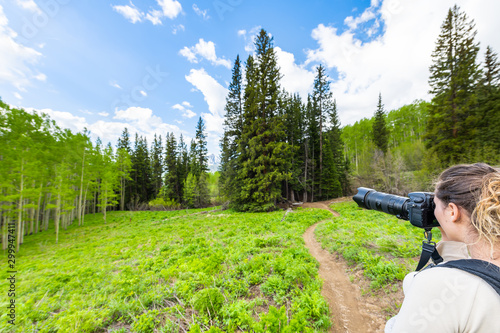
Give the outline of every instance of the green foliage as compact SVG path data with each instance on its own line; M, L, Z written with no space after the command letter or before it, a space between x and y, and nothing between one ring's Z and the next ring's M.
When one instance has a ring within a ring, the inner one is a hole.
M460 7L456 5L448 10L448 14L441 27L441 32L436 43L436 47L432 55L433 62L430 68L430 74L429 83L431 87L431 92L434 96L431 104L426 134L427 148L436 153L443 168L453 164L467 161L474 148L472 144L475 124L474 107L477 101L476 88L480 75L479 69L476 60L480 45L474 41L476 34L474 20L469 20L466 14L460 11Z
M380 93L376 111L374 116L373 127L373 141L378 149L380 149L384 154L387 152L389 139L389 132L386 125L386 121L385 116L384 107L382 103L382 98Z
M61 232L58 247L51 241L48 233L36 234L29 238L18 255L19 289L16 299L19 306L16 321L18 331L92 332L124 329L134 332L176 332L179 326L195 331L234 332L239 330L261 332L280 323L284 332L323 331L327 325L324 321L328 308L320 299L321 284L317 276L317 263L304 247L302 236L309 225L332 216L328 212L317 210L301 210L288 214L282 223L283 212L263 213L240 213L232 211L202 213L198 210L122 212L108 212L107 225L102 224L103 214L87 215L85 225L78 227L73 225ZM0 331L8 331L7 321L1 321ZM6 289L7 279L1 279L0 288ZM5 262L0 264L0 270L7 271ZM270 287L277 283L281 284L278 290Z
M193 296L192 300L193 308L202 314L215 318L219 316L219 312L223 305L225 300L223 295L218 288L207 288L199 291Z
M152 200L148 203L151 209L154 210L173 210L180 209L181 205L172 199L169 198L165 199L161 197Z

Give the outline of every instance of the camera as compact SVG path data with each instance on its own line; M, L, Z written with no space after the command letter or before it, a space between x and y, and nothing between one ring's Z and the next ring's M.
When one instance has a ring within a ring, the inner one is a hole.
M430 192L413 192L408 194L409 198L405 197L378 192L370 188L358 187L358 193L352 198L360 207L383 212L396 216L400 219L409 220L412 225L427 230L440 225L434 215L434 194Z

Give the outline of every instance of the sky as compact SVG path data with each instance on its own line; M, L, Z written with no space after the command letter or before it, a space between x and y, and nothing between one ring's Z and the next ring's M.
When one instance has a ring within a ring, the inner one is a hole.
M209 154L219 155L219 141L223 133L224 107L233 65L237 55L244 61L254 53L253 39L263 27L273 38L282 77L281 86L291 93L299 93L304 100L312 90L316 67L321 64L327 68L342 127L374 115L380 92L386 112L419 99L430 100L428 81L432 51L449 8L456 4L475 22L480 50L478 60L482 63L487 45L500 53L500 19L500 0L312 0L308 1L282 0L198 0L194 1L174 0L0 0L0 98L11 106L47 113L63 128L68 128L75 132L89 130L94 141L98 138L114 145L126 126L133 137L137 133L151 141L155 133L163 137L172 132L178 140L181 134L188 145L195 134L196 124L201 116L205 123Z

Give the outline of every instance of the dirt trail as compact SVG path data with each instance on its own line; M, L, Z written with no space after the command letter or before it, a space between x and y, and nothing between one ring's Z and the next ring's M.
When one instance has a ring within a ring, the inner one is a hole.
M314 236L314 231L319 222L308 228L303 236L306 244L312 256L316 258L320 264L319 271L319 276L323 281L322 294L328 301L333 324L329 332L338 333L359 333L384 332L385 320L382 309L378 303L379 299L369 296L362 296L360 285L351 282L347 273L348 267L343 260L323 249ZM325 202L306 203L301 207L316 208L328 210L335 216L340 216L328 206L333 201ZM356 280L360 276L353 278Z

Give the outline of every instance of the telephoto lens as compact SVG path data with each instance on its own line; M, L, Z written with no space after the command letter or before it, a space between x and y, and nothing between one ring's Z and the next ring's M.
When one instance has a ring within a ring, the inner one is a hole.
M411 199L404 197L378 192L372 189L360 187L357 194L352 198L360 207L368 209L375 210L387 213L396 216L401 219L408 220L408 215L407 202Z
M396 216L400 219L409 220L411 224L417 227L429 230L440 225L434 215L434 197L433 193L427 192L415 192L409 193L409 198L375 191L369 188L360 187L357 194L352 199L362 208L380 211Z

